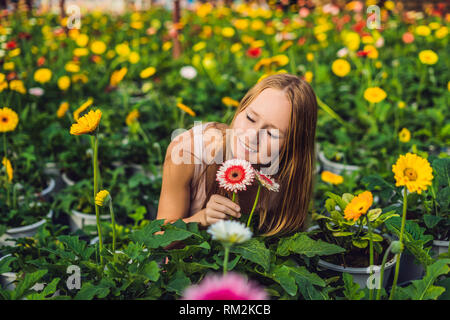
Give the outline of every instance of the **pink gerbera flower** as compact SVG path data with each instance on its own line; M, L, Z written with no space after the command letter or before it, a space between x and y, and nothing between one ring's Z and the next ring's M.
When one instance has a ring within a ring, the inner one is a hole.
M219 169L216 176L216 179L221 187L229 191L235 192L245 190L247 186L252 184L254 177L254 171L251 165L248 161L244 160L236 159L232 159L225 162Z
M269 176L265 175L259 171L258 170L254 170L256 177L259 182L262 186L266 188L270 191L279 192L279 184L275 182L275 180Z
M186 289L183 296L183 300L268 300L267 293L255 283L247 281L247 279L240 275L235 273L229 273L223 276L211 275L206 276L204 280L200 284L189 287Z

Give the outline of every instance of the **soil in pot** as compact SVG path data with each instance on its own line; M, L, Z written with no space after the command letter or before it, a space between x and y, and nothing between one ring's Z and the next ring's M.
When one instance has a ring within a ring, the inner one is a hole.
M33 224L40 221L45 218L48 214L50 210L50 204L46 202L39 201L33 203L23 204L12 209L5 206L0 206L2 214L4 212L7 212L1 215L0 220L0 224L6 225L9 228L14 228L26 226ZM0 196L0 203L5 203L3 199Z

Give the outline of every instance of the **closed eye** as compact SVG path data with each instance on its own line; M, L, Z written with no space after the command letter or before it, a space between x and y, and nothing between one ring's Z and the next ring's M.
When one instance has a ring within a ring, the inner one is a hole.
M256 121L254 119L250 118L248 114L247 115L247 119L252 122L254 123Z

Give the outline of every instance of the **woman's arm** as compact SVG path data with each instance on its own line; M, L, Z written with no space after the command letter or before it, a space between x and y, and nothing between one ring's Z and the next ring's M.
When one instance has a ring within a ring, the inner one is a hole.
M189 211L190 205L191 181L194 174L194 154L189 150L193 150L193 138L191 130L182 134L171 142L167 150L163 169L162 186L157 215L157 219L165 219L167 223L172 223L179 219L183 219L186 223L191 222L198 222L202 225L206 225L204 219L204 209L190 217L186 217ZM182 159L189 160L188 163L179 163Z
M187 223L192 222L198 222L202 226L206 227L222 219L226 219L230 216L240 218L240 207L229 199L220 195L212 195L205 207L191 216L187 217L190 208L191 182L193 178L195 166L194 161L194 142L192 129L179 136L171 142L168 148L163 168L162 186L158 210L157 219L165 219L165 223L172 223L180 219Z

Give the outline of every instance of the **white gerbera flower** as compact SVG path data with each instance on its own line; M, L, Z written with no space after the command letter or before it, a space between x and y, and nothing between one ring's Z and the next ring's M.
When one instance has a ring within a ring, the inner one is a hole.
M29 94L31 94L31 95L39 97L43 95L44 93L44 89L43 89L39 87L33 87L28 90Z
M180 73L183 78L191 80L197 76L197 72L195 68L191 66L185 66L180 69Z
M258 170L254 170L256 177L259 182L262 186L266 188L270 191L279 192L279 184L275 182L275 180L269 176L263 174L259 171Z
M337 56L340 58L342 58L346 56L349 52L349 50L345 47L343 48L342 48L337 52Z
M245 190L247 186L252 184L254 179L254 170L249 162L245 160L237 159L232 159L225 162L218 170L216 175L216 179L221 187L229 191L235 192Z
M220 220L220 221L212 225L208 228L207 232L211 234L213 240L217 240L225 244L237 244L242 243L248 240L252 237L252 231L243 224L237 221L227 220Z

